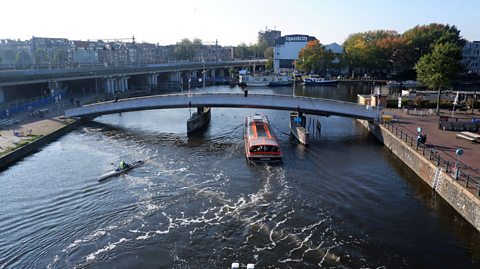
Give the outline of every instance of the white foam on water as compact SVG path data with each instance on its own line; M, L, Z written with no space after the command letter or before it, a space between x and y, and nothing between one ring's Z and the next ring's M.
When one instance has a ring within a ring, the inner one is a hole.
M87 236L86 238L82 239L78 239L76 240L65 248L65 249L62 250L62 252L70 252L80 246L81 244L90 242L95 241L99 239L108 233L108 230L105 230L101 229L103 230L98 230Z
M124 242L130 241L129 240L125 238L122 238L116 242L112 243L110 243L103 248L99 249L96 251L87 255L86 260L88 262L95 260L96 256L97 256L102 253L110 251L116 248L117 246L118 245Z

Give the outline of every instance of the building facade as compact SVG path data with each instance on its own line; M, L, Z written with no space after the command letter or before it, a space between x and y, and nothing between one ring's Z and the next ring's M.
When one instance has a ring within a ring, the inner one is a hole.
M269 46L267 47L272 47L275 45L275 41L280 37L281 37L281 31L265 29L267 30L258 32L258 43L262 43L263 42L267 44Z
M294 72L295 68L294 64L298 57L300 50L306 46L309 41L317 40L312 36L304 35L300 35L290 35L282 36L276 39L274 47L274 54L273 58L274 72L277 73L287 73Z
M69 60L68 56L69 54L70 43L68 39L62 38L31 37L33 38L30 41L30 48L34 66L41 68L62 67L68 66Z
M118 40L70 40L63 38L32 37L31 39L27 40L0 39L0 70L25 69L60 68L68 67L123 66L157 64L181 61L177 58L175 51L178 45L167 45L163 46L156 44L143 42L141 43L135 42L135 38L122 38ZM196 46L189 60L198 62L205 61L226 61L234 59L235 46L221 46L216 39L214 42L207 42Z
M31 58L30 49L27 42L18 40L8 39L0 39L0 48L1 66L7 68L14 68L12 69L31 67Z
M464 47L462 52L463 56L463 62L466 67L469 74L474 74L479 75L480 73L480 41L475 41L469 42L467 41Z
M99 65L99 60L97 48L98 47L97 42L91 41L71 41L70 44L69 55L70 63L75 63L80 66L91 65Z

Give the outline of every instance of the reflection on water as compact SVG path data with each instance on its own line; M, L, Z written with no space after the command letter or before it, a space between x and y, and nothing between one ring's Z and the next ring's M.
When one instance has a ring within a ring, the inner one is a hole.
M202 133L190 137L186 135L186 120L189 116L189 109L145 111L102 116L76 130L0 174L2 204L0 214L0 268L228 268L233 261L255 263L257 268L359 268L363 267L420 268L478 268L478 233L428 188L354 120L337 117L313 117L322 121L322 134L307 147L300 145L290 137L288 127L289 111L254 110L217 108L212 110L210 126ZM245 161L242 136L244 118L255 112L267 114L285 154L283 166L250 165ZM357 92L367 92L371 89L339 85L338 87L296 88L295 94L354 100ZM146 163L126 174L99 184L96 177L112 169L120 159L133 160L145 159ZM259 88L250 92L275 92L292 95L292 88ZM237 88L214 87L207 91L241 91Z

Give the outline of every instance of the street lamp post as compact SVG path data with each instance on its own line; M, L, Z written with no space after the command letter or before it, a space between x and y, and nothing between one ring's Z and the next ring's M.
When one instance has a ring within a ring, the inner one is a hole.
M205 88L206 84L206 75L205 64L205 60L202 56L203 68L203 73L202 71L203 76L203 88Z
M460 156L463 155L463 150L462 148L458 148L455 153L456 153L457 157L457 161L455 165L455 167L454 176L457 181L458 178L460 173L459 169L460 161Z

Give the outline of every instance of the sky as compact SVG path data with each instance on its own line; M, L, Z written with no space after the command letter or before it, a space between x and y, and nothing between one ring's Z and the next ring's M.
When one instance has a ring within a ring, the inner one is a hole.
M174 44L184 38L192 39L199 38L205 44L216 42L223 46L256 43L258 32L265 29L280 30L282 35L295 34L304 34L314 36L324 44L335 42L341 45L350 34L372 30L394 30L401 33L418 25L437 23L454 25L461 31L461 35L469 41L480 40L480 0L349 0L193 0L138 0L134 1L84 0L77 1L65 0L3 0L0 18L0 39L14 39L27 40L33 36L40 37L65 38L72 40L118 39L135 37L136 42L146 42L164 45Z

